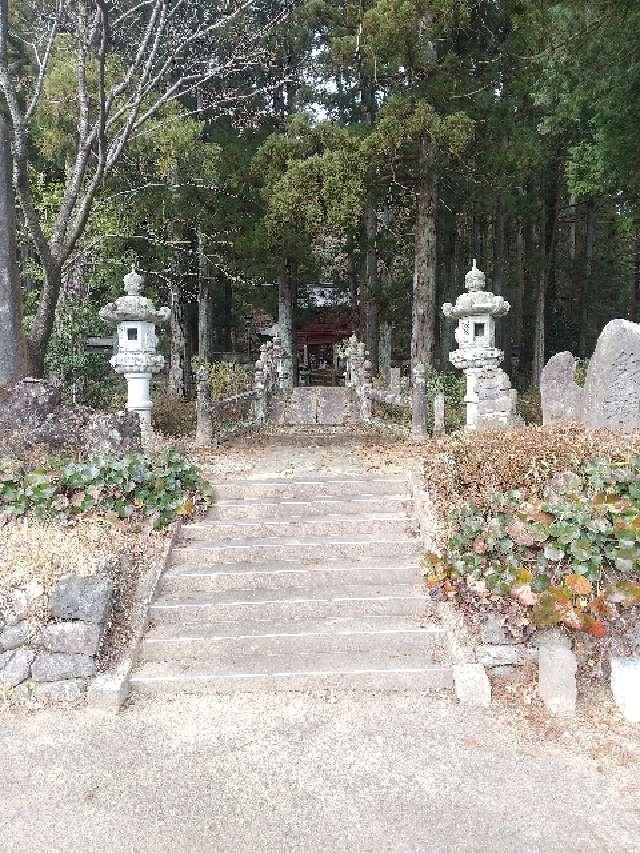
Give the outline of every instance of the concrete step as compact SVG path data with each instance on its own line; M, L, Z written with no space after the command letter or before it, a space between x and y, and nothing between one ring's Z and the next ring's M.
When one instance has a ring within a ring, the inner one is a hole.
M225 522L207 518L203 521L184 525L181 530L181 539L186 540L214 541L244 538L266 538L270 537L289 538L346 537L362 535L376 535L381 538L388 537L397 538L404 535L415 536L417 532L417 521L402 514L388 513L384 515L349 515L342 517L325 518L315 517L307 519L301 517L275 520L269 519Z
M285 622L263 622L231 623L226 625L182 624L157 626L149 630L143 641L140 657L142 661L187 660L240 660L243 656L285 654L300 654L342 652L370 652L401 651L425 654L434 662L443 660L446 653L446 633L442 628L430 625L419 627L417 620L398 617L371 617L359 619L347 618Z
M430 607L430 600L418 587L407 584L390 585L343 587L336 589L302 590L298 589L225 591L213 593L184 593L162 594L155 599L149 610L150 619L156 624L200 622L244 622L252 620L269 621L296 619L320 619L338 617L388 616L423 617Z
M177 661L144 663L131 677L131 686L135 694L204 693L331 689L408 690L450 690L453 684L452 672L449 666L430 664L418 655L406 656L351 652L347 653L319 654L303 657L283 655L259 656L243 661L242 668L227 669L212 662L190 662L186 664Z
M402 477L339 478L320 478L312 477L308 479L266 480L254 480L250 479L235 481L212 482L215 498L219 500L263 500L267 498L276 498L309 500L325 497L370 497L391 495L401 497L409 497L408 480ZM207 476L207 470L204 466L202 475Z
M283 588L307 589L312 590L360 585L414 584L420 581L422 570L415 559L395 561L388 557L359 563L351 561L327 560L306 566L298 561L274 561L262 563L241 562L212 564L208 566L184 565L175 566L162 575L159 588L164 592L181 592L227 590L275 590Z
M419 539L404 537L380 537L373 535L347 537L298 538L272 537L264 539L246 538L221 542L201 541L179 541L172 552L172 566L190 564L207 565L240 561L247 562L262 562L276 560L316 560L337 559L363 561L373 557L419 558L425 550Z
M206 516L206 521L223 521L277 519L289 520L319 516L324 519L371 514L377 515L387 513L399 515L409 515L414 509L413 501L407 498L390 495L382 497L353 497L347 500L331 497L306 500L279 498L268 498L263 501L219 500Z

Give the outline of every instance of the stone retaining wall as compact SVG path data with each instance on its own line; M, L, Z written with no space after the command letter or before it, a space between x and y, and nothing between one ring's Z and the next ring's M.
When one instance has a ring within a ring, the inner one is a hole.
M88 681L96 672L96 660L110 616L113 590L111 581L107 578L66 575L58 581L49 600L49 622L42 628L29 616L31 602L43 592L42 588L34 589L32 584L12 591L0 613L0 698L16 703L70 701L81 699L86 692Z

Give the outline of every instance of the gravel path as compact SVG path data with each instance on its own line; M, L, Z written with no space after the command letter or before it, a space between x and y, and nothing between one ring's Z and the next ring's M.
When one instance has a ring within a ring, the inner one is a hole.
M94 716L82 710L46 711L30 715L0 714L1 846L4 853L82 851L173 853L309 851L321 853L368 853L422 851L514 851L609 851L623 853L640 850L640 777L637 763L624 761L604 766L595 758L549 743L535 733L524 733L504 714L464 710L449 701L417 694L317 695L291 694L203 698L185 697L169 702L139 702L116 717Z

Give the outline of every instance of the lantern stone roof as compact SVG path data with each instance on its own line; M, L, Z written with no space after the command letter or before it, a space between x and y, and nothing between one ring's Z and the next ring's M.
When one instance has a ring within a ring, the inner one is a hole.
M171 311L166 307L156 309L150 299L141 295L144 279L136 270L133 264L131 270L124 278L124 287L126 295L118 298L115 302L105 305L99 312L100 317L105 320L116 324L129 321L144 321L156 324L162 324L168 321Z
M472 269L465 275L465 287L467 292L460 295L457 299L455 305L446 302L442 307L443 314L448 319L459 320L465 317L484 314L493 317L499 317L506 316L510 309L510 304L502 297L485 290L485 274L478 268L474 258Z

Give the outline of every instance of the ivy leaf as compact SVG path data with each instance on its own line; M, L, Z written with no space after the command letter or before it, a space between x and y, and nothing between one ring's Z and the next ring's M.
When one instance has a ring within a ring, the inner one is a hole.
M551 561L558 562L565 557L565 553L562 549L557 547L552 544L546 544L544 550L544 556Z

